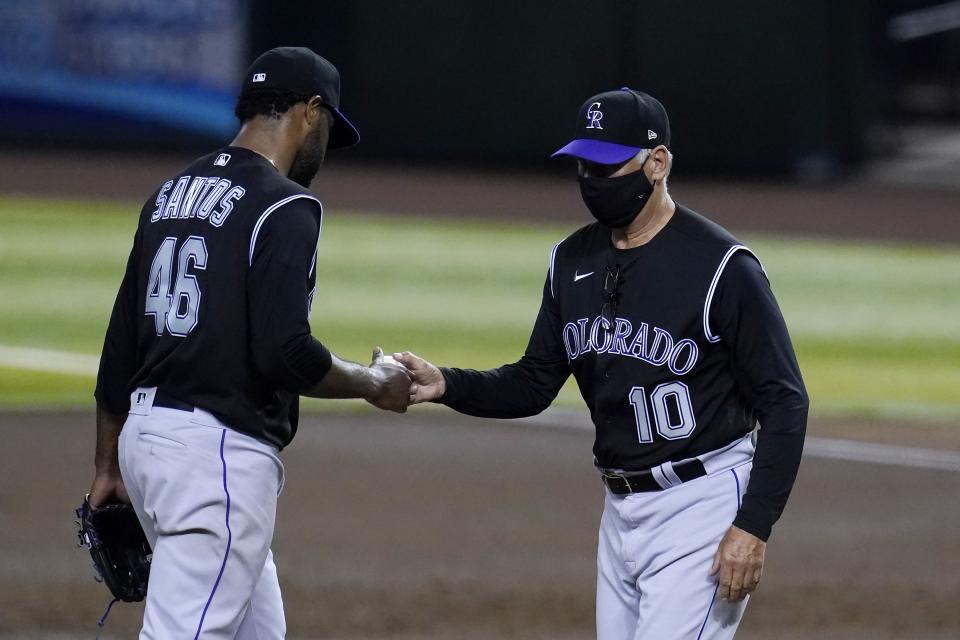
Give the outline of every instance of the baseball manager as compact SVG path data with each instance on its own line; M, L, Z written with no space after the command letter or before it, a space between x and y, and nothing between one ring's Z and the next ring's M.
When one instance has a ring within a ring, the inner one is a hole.
M525 353L519 361L486 371L437 367L408 352L394 355L414 374L413 402L437 401L465 414L495 418L516 418L538 414L549 406L570 374L574 375L595 426L594 460L606 489L599 534L596 610L598 640L700 640L732 638L762 574L766 542L790 495L800 462L809 403L787 329L759 259L725 229L673 200L666 187L672 164L670 124L663 105L648 94L625 88L589 97L577 115L575 139L553 155L576 158L581 197L596 220L558 243L552 251L540 309Z

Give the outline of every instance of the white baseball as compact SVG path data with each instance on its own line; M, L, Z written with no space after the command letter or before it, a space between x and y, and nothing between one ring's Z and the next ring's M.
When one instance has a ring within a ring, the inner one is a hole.
M404 367L400 362L395 359L390 355L384 354L379 364L391 365L400 367Z

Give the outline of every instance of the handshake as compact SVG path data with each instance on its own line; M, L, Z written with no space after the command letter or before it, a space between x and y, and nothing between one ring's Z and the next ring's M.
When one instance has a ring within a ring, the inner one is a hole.
M371 393L365 396L366 401L378 408L403 413L409 405L430 401L442 397L445 392L445 381L443 375L436 366L409 352L395 353L391 356L385 355L380 347L376 347L373 352L373 359L369 368L373 383Z

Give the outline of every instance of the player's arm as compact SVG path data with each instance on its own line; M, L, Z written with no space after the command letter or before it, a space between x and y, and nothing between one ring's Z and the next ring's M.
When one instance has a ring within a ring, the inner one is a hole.
M571 373L565 349L560 341L559 318L556 302L551 292L548 279L544 287L542 303L524 355L519 361L486 371L452 368L439 368L409 352L394 354L395 358L410 369L417 387L413 402L436 401L468 415L493 418L519 418L538 414L550 405Z
M721 594L734 601L755 589L759 581L763 563L763 545L784 508L795 481L801 459L806 429L808 398L785 322L765 274L756 259L744 252L738 252L731 259L721 278L710 316L711 325L730 347L734 373L740 389L753 409L761 426L750 479L740 510L719 549L715 569L719 570L724 563L735 570L721 575ZM744 568L739 576L736 569Z
M314 387L306 390L303 395L320 398L362 398L379 408L401 412L405 411L410 401L409 395L416 390L411 388L411 377L405 370L394 365L383 364L383 351L378 347L373 350L373 359L369 367L339 358L331 353L331 367Z
M129 502L120 474L118 456L118 439L129 409L129 383L136 371L137 335L137 287L136 280L139 266L140 234L138 229L128 260L125 273L117 295L104 341L98 373L95 394L97 405L96 415L97 431L95 458L95 478L90 490L90 503L93 508L112 501Z
M381 366L375 353L374 362L369 367L338 358L311 334L308 316L311 293L308 289L311 272L314 268L319 231L316 205L312 200L298 199L274 211L262 226L255 240L247 282L250 328L250 348L254 365L260 374L277 386L302 395L324 398L362 398L381 408L399 411L406 410L410 385L409 375L398 367Z

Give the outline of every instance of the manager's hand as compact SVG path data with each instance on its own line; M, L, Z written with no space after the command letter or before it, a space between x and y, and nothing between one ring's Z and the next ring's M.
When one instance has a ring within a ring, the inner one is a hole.
M410 352L394 353L393 358L405 366L412 376L414 383L411 387L410 404L416 404L431 401L443 396L446 390L445 380L439 369L434 365Z
M721 599L731 602L738 602L755 591L761 579L764 563L766 543L755 536L732 525L723 537L716 553L710 575L719 574L719 595Z

